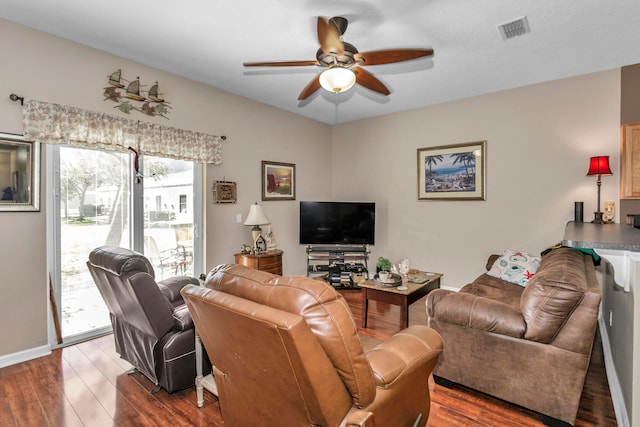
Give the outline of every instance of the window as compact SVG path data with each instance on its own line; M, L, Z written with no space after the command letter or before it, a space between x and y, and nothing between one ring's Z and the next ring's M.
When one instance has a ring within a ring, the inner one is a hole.
M47 211L50 223L49 265L52 272L63 338L66 344L108 332L111 327L107 309L86 267L86 262L89 252L96 247L103 245L119 246L144 252L153 264L157 280L176 275L198 276L201 272L200 243L197 231L201 222L201 166L191 162L152 157L142 158L144 171L141 185L134 184L132 173L132 156L126 153L108 152L55 145L47 145L47 164L53 165L48 176L47 206L55 206ZM164 204L170 200L179 201L179 210ZM181 199L186 194L194 194L191 207L187 205L187 198Z
M144 251L154 266L157 278L161 279L178 274L195 276L193 263L194 247L193 237L194 224L193 209L187 209L187 201L185 193L194 193L194 163L184 161L154 157L145 157L144 162L144 195L145 201L155 200L156 211L146 212L144 226Z

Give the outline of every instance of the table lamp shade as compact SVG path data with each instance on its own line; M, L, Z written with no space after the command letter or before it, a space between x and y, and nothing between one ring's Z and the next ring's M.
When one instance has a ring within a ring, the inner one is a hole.
M243 225L248 225L255 226L270 224L270 220L266 216L264 212L263 207L256 202L255 204L251 205L249 213Z
M609 164L609 156L597 156L590 158L589 170L588 171L587 176L598 175L612 175L612 173Z
M589 169L586 176L597 176L597 211L593 213L595 217L592 223L601 224L605 222L603 219L603 214L600 209L600 202L601 178L603 175L607 176L612 174L609 164L609 156L596 156L590 158Z

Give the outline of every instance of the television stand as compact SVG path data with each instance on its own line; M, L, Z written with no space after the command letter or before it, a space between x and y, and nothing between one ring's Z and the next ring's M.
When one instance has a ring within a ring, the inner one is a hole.
M368 260L370 251L367 245L313 246L315 245L309 245L306 250L307 254L307 276L314 278L322 278L337 289L359 289L358 282L368 279Z

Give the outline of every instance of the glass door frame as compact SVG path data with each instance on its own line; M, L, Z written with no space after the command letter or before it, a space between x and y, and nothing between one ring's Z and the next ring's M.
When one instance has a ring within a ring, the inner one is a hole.
M47 268L49 276L47 280L48 286L53 286L53 293L56 302L58 320L62 318L61 296L61 274L60 267L61 257L60 188L60 145L45 144L46 184L46 224ZM194 273L196 277L203 271L204 249L203 241L204 193L204 171L205 165L195 163L193 169L193 187L194 195L200 195L193 198L193 205ZM143 185L133 185L133 180L129 178L130 216L132 249L143 253L144 243L144 217L143 213L144 203ZM49 346L53 349L62 347L111 333L112 329L111 325L88 332L67 337L62 344L58 343L51 305L47 299L47 331ZM129 153L129 164L133 166L134 154ZM140 162L144 161L141 155Z

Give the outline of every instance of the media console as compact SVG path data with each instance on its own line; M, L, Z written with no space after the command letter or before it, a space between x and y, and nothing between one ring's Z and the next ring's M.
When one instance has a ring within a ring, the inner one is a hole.
M367 245L327 246L321 246L309 245L306 250L307 254L307 277L322 278L336 288L340 289L349 288L358 288L357 283L368 278L368 260L370 251Z

